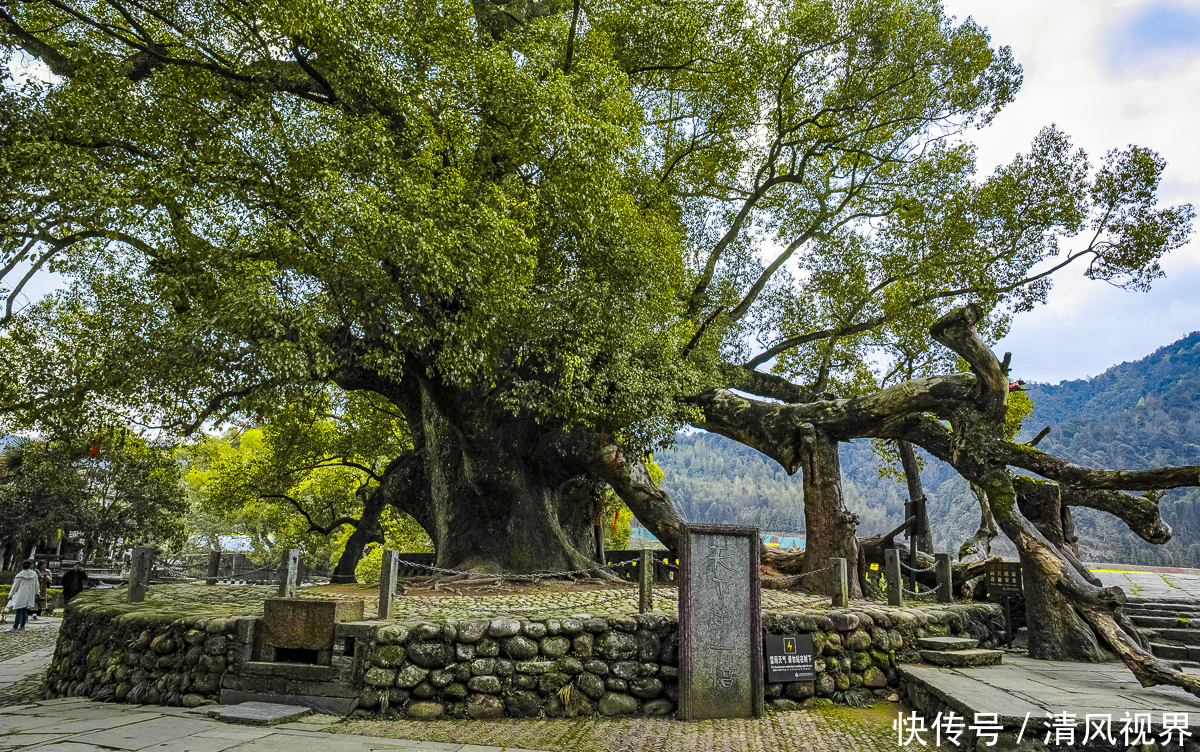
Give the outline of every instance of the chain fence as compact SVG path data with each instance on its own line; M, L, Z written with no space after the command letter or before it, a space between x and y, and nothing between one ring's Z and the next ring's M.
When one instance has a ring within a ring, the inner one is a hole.
M923 591L915 591L906 589L901 586L901 590L906 594L916 596L930 595L937 592L943 587L944 583L942 583L931 589Z
M774 577L760 578L764 581L776 581L797 579L815 575L834 569L835 565L831 564L825 567L820 569L798 574Z
M899 563L903 569L915 573L925 573L934 571L936 568L936 562L928 567L924 568L915 568L908 565L901 559Z

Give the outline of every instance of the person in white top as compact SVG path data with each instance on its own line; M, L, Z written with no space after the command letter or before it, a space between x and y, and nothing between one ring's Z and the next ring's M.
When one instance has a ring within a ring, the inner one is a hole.
M31 561L24 561L21 570L15 576L6 608L15 610L15 614L13 627L9 631L19 631L24 629L28 618L29 611L36 606L36 600L40 590L40 579Z

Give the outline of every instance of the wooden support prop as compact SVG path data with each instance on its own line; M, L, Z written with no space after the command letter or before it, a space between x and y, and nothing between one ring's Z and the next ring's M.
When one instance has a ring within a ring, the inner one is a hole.
M594 527L595 540L597 561L602 567L606 565L606 554L604 538L604 532L603 525L598 522Z
M143 602L148 588L150 576L155 556L155 549L147 547L135 547L132 552L128 597L128 602L133 603Z
M898 549L885 549L885 576L887 583L887 593L889 606L900 607L904 605L903 582L901 574L900 553Z
M938 585L938 593L937 598L939 603L953 603L953 578L951 556L947 553L934 553L936 578Z
M842 558L831 558L830 561L833 566L833 573L837 587L832 598L832 607L843 608L849 605L849 587L847 565L846 559Z
M640 553L639 568L639 613L649 613L653 608L653 591L655 563L652 557L653 552L649 549L642 549Z
M398 578L398 568L399 552L392 550L384 550L382 557L378 614L378 619L390 619L396 593L396 586Z
M279 589L278 593L281 598L296 598L297 580L300 550L296 549L290 549L285 554L280 572Z
M206 585L212 586L217 584L221 559L221 551L211 551L209 557L207 571Z

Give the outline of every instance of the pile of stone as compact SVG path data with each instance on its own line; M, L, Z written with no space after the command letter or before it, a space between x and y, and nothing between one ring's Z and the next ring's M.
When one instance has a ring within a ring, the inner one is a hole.
M401 713L413 718L463 717L477 719L548 716L555 717L599 714L613 716L637 713L660 716L673 713L678 696L678 623L659 613L602 617L580 614L571 617L528 620L501 616L490 620L458 619L438 622L392 624L379 629L358 707L387 715Z

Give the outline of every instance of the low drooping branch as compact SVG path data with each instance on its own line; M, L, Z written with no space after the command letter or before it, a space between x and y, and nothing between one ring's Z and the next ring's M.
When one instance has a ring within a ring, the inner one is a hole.
M1169 541L1172 535L1171 526L1161 519L1158 504L1161 493L1150 491L1141 496L1133 496L1110 490L1062 486L1062 504L1069 506L1085 507L1107 512L1124 521L1132 531L1148 542L1155 544L1163 544ZM1013 481L1019 495L1035 481L1023 476L1015 476Z
M1028 446L1011 442L1004 442L996 451L997 459L1009 465L1028 470L1076 489L1126 490L1147 491L1200 485L1200 467L1194 466L1167 467L1141 471L1111 470L1098 470L1083 467Z
M606 482L625 503L637 519L661 542L670 550L677 551L682 532L680 518L666 493L654 484L644 463L640 458L626 456L616 443L597 446L588 463L588 470L590 474Z
M316 532L327 536L332 534L337 529L344 525L349 525L355 527L359 524L359 518L345 516L337 518L328 525L321 525L316 522L305 508L294 498L285 494L258 494L261 499L281 499L290 503L293 508L305 519L308 525L308 532Z
M909 380L867 396L794 405L782 405L745 398L723 389L709 390L687 400L701 408L706 419L694 425L752 447L775 460L791 475L800 468L800 448L794 437L799 427L806 423L820 426L840 440L881 435L884 425L914 413L945 414L948 409L968 399L975 385L975 378L968 373Z

